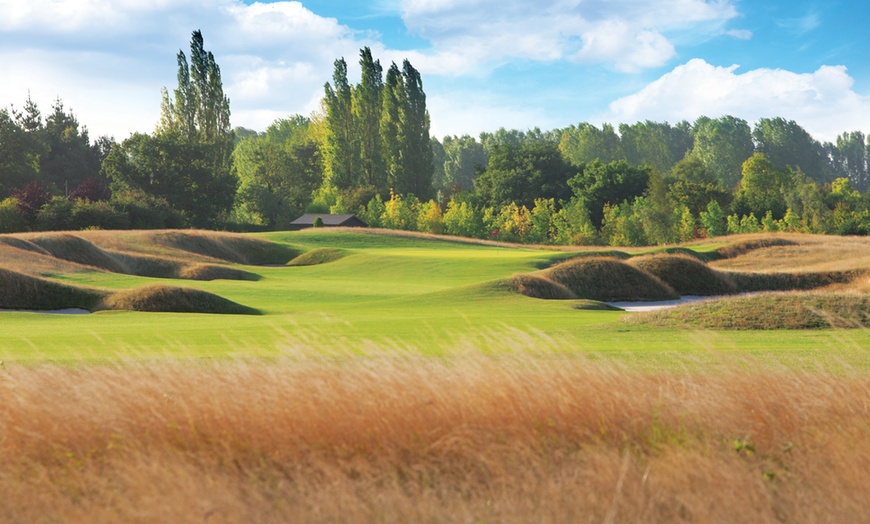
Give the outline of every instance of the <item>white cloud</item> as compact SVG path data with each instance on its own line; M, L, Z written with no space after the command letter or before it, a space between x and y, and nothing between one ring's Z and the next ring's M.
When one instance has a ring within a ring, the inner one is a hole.
M202 29L206 48L215 54L222 71L224 88L232 102L233 124L262 129L272 121L263 122L264 115L281 117L315 108L311 101L322 96L323 83L331 78L334 58L347 57L351 76L356 73L356 56L363 45L378 47L371 34L355 31L332 18L318 16L296 1L245 4L240 0L27 0L0 0L0 59L5 73L0 86L0 107L12 103L21 107L29 91L44 113L58 96L91 131L91 135L110 134L122 140L133 131L151 132L159 118L160 88L176 86L175 55L180 48L187 53L191 31Z
M522 0L404 0L401 4L403 18L409 30L431 41L437 57L441 54L460 54L468 58L467 68L492 67L504 60L519 59L546 61L566 59L584 63L603 63L621 71L636 71L644 68L661 66L676 54L667 34L691 29L706 32L708 37L725 34L724 24L739 15L731 0L544 0L537 2Z
M621 98L610 104L609 111L600 117L600 121L629 122L648 119L658 121L694 120L703 115L714 117L728 114L742 118L752 123L763 117L783 117L797 122L818 139L833 140L842 132L855 130L870 131L870 96L863 96L853 90L854 82L844 66L823 66L813 73L801 74L778 69L758 69L739 74L737 65L726 67L714 66L701 59L694 59L676 68L632 95Z

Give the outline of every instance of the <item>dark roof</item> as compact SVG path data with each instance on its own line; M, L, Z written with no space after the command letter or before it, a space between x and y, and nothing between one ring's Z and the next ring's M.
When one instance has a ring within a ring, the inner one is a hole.
M340 226L348 224L361 225L368 225L353 214L304 214L292 222L291 225L298 226L311 226L317 218L321 219L324 226Z

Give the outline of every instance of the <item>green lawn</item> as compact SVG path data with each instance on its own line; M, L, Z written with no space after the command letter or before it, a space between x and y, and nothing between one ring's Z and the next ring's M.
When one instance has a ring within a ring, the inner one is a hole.
M294 267L244 267L262 277L260 281L176 281L177 285L201 288L262 311L262 316L147 313L110 311L77 316L0 312L0 359L11 361L176 357L258 357L300 353L366 352L378 348L410 349L435 354L471 347L493 352L533 349L541 351L578 352L598 358L613 358L643 367L689 368L719 361L726 355L779 360L811 366L822 360L827 366L866 367L870 336L866 331L725 332L666 330L624 323L621 312L575 310L575 301L545 301L499 291L480 284L532 270L565 255L557 252L477 245L422 238L315 230L261 234L257 236L305 249L332 247L346 251L344 259L316 266ZM54 275L59 280L108 288L122 288L167 281L100 272Z

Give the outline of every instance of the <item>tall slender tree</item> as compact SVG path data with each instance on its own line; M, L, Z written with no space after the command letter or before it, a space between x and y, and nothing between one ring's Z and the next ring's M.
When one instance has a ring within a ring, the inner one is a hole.
M404 82L400 68L393 62L387 72L385 83L382 93L382 112L380 130L384 165L388 186L397 187L398 181L404 179L404 165L402 159L401 135L401 119L404 111L403 106L405 98Z
M334 62L333 85L326 83L324 87L325 92L326 122L327 131L324 158L326 166L328 180L331 184L340 189L348 189L357 183L358 152L352 107L352 90L347 78L347 65L343 57Z
M384 161L382 153L382 142L380 134L381 117L383 104L382 93L384 84L383 75L383 69L379 61L373 59L370 48L366 47L360 51L361 81L353 90L353 115L356 122L357 136L359 142L360 164L360 184L373 186L382 192L386 189L386 178L384 170Z
M433 164L433 155L429 136L430 120L426 105L426 96L423 90L421 75L411 64L408 60L404 60L402 74L404 82L406 97L404 112L400 120L403 151L402 159L404 166L404 183L397 188L401 193L412 193L420 198L428 198L432 190Z

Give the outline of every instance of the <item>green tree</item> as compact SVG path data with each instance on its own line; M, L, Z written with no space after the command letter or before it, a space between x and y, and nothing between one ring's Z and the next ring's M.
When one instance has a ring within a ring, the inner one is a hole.
M366 47L360 51L361 82L352 89L352 108L356 131L356 138L359 142L360 168L360 184L374 186L380 192L387 190L387 179L384 169L384 157L382 153L382 139L380 131L382 116L384 82L383 77L383 69L379 61L373 59L370 48Z
M263 137L250 137L240 142L234 150L234 168L239 180L239 187L235 198L237 215L247 218L251 222L273 228L287 227L289 223L301 214L311 199L311 193L322 183L322 169L318 146L310 135L308 119L298 116L279 120L269 127Z
M740 180L742 163L753 154L754 150L750 128L746 121L732 116L725 116L718 119L713 119L702 117L697 120L694 127L694 145L692 151L704 164L708 172L721 184L727 188L734 188Z
M577 126L571 126L562 132L559 147L566 159L570 162L578 166L598 160L604 163L624 159L624 154L621 149L620 139L611 124L603 124L601 129L587 123L582 123Z
M68 195L83 182L90 178L100 177L100 148L91 144L88 135L87 129L81 127L77 119L72 113L65 110L62 101L57 99L52 107L52 112L46 118L44 127L35 131L43 145L43 153L39 158L39 179L44 183L54 188L56 193Z
M404 60L402 73L406 98L405 103L399 106L405 108L401 113L399 135L401 139L403 170L403 179L399 179L394 188L403 193L411 193L421 198L428 198L432 192L433 160L429 131L430 127L430 119L426 104L426 96L423 90L421 75L411 64L408 60Z
M404 171L402 139L402 134L403 127L401 122L406 96L404 81L400 70L396 64L392 63L386 74L386 78L382 92L383 96L380 129L384 167L387 178L387 184L391 187L399 187L399 182L405 178Z
M0 109L0 198L4 199L12 194L16 189L21 188L29 182L36 180L39 172L39 158L43 151L42 144L36 138L33 132L23 125L19 117L14 117L7 109Z
M324 151L324 161L328 180L330 184L339 189L346 189L358 183L358 169L359 155L356 128L354 122L352 98L352 90L347 78L347 64L342 57L334 62L333 85L328 83L324 85L325 94L326 122L327 133Z
M539 198L534 200L534 207L529 214L530 228L526 240L531 243L540 244L545 244L552 243L556 236L556 205L554 199L547 199Z
M649 168L641 167L633 167L624 161L616 161L605 164L597 160L586 165L582 171L569 180L568 184L577 198L585 202L592 222L599 227L602 223L604 214L603 209L605 205L615 206L624 201L631 201L636 197L642 195L646 189L651 172Z
M453 136L444 137L442 145L444 154L444 161L443 165L444 177L439 189L445 190L450 194L473 190L473 183L477 173L486 169L488 162L488 157L482 144L469 135L464 135L459 137Z
M726 215L720 206L717 201L713 200L709 202L706 210L700 213L699 220L705 231L706 236L710 238L723 235L727 233L726 222Z
M679 223L675 220L674 209L678 206L668 193L665 181L654 169L650 174L647 188L643 199L636 199L633 212L638 215L642 223L646 239L651 244L666 244L678 241L677 224Z
M578 170L565 162L556 144L544 142L528 142L517 146L502 145L495 148L491 154L486 170L479 174L474 182L476 193L486 205L501 208L513 202L520 206L532 207L536 198L563 200L570 197L570 191L566 183Z
M619 128L621 149L625 160L633 165L642 165L651 167L663 173L670 171L674 165L683 156L675 157L670 146L672 130L667 123L657 123L648 120L644 122L638 122L632 125L620 124Z
M482 210L469 201L460 199L455 196L448 203L443 218L443 224L446 233L451 235L474 238L485 238L487 233Z
M696 234L697 222L695 218L687 206L681 206L676 208L675 209L675 216L678 217L677 224L677 234L679 242L688 242L694 240Z
M772 211L774 218L778 220L783 217L788 206L785 196L792 188L793 178L789 170L776 167L763 153L756 153L744 162L742 170L743 175L732 205L732 211L739 216L751 215L764 216L768 210Z
M790 166L801 171L817 182L829 182L832 178L833 170L828 164L823 146L809 135L805 130L794 121L778 118L762 118L756 124L752 134L756 151L762 153L774 164L780 166Z
M868 166L868 150L865 135L861 132L850 132L838 136L836 145L838 165L841 175L847 177L855 188L861 193L865 193L870 187L870 166Z
M138 133L132 135L119 146L115 147L103 163L102 170L111 183L113 191L123 191L140 190L153 196L164 199L183 215L187 224L199 227L213 226L232 206L237 186L237 180L230 172L217 177L214 168L214 151L209 144L192 142L178 132L166 130L150 135Z
M212 52L205 50L203 37L201 31L197 30L192 33L190 45L190 66L182 50L178 52L177 58L178 70L177 75L178 85L174 92L174 100L170 99L168 92L164 87L161 112L162 116L157 132L169 132L176 133L191 142L206 146L208 150L208 159L215 178L227 177L231 169L231 157L235 139L230 122L230 100L224 93L220 69Z
M636 208L644 207L643 197L637 197L633 203L625 201L617 205L605 205L603 211L604 216L601 231L602 238L611 246L639 246L648 245L649 242L644 230L642 218L634 212Z
M598 230L589 217L589 213L584 202L575 198L564 204L556 214L553 220L555 231L555 243L566 245L593 245L599 242L599 234Z

